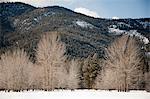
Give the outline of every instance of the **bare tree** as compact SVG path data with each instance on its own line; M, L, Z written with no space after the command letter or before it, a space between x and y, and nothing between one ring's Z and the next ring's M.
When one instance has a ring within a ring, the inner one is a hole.
M28 84L29 82L29 89L33 89L32 90L34 89L37 90L35 89L39 90L44 89L43 86L43 79L44 75L42 74L43 72L44 67L43 69L43 67L37 64L34 64L31 69L32 70L28 72L30 76L29 79Z
M17 50L12 52L8 52L4 54L1 56L0 65L0 89L13 90L19 90L28 89L29 85L28 87L29 74L28 73L30 72L32 65L32 64L29 60L29 58L24 50L19 50L19 49Z
M126 91L130 89L139 89L140 84L142 83L143 71L142 72L143 67L141 64L142 57L141 56L140 48L136 41L133 37L130 37L125 35L121 37L115 41L108 47L107 51L108 57L105 62L106 62L106 64L103 69L102 75L98 75L102 77L97 77L96 84L97 88L106 89L116 89L124 91Z
M74 59L70 61L69 67L69 71L67 79L68 87L70 89L75 89L79 88L80 78L80 74L79 76L80 72L79 74L80 70L80 66L79 68L80 64L80 63L78 59L74 60L76 59Z
M59 37L57 32L53 32L51 33L47 33L47 34L43 36L42 40L39 42L37 52L37 58L38 64L42 66L43 68L43 72L40 74L44 74L43 79L44 77L43 82L43 88L49 90L53 90L55 88L62 88L66 87L66 80L67 72L65 67L65 63L66 57L64 54L65 54L66 49L65 45L61 42L60 41L60 37Z

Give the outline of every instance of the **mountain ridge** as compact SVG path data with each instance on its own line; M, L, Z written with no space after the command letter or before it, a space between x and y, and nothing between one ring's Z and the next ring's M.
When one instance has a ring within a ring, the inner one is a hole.
M38 43L42 35L44 35L46 32L55 31L59 32L61 36L61 40L66 44L67 48L67 54L72 57L86 57L91 54L98 53L100 57L104 57L104 48L108 46L114 39L121 35L116 34L116 32L109 32L110 28L121 30L128 32L132 30L135 30L149 40L150 38L150 28L149 30L150 22L150 18L130 19L113 19L95 18L91 17L78 13L66 8L58 6L52 6L40 8L34 7L30 5L22 3L0 3L1 11L2 12L1 16L0 41L0 52L1 54L5 52L7 50L13 49L18 47L23 48L28 52L31 57L35 57L35 51ZM149 52L150 50L149 45L149 41L144 47L146 46L146 50ZM12 11L19 11L18 12L14 12L16 13L11 15ZM23 4L23 8L21 9L20 10L18 6L22 6ZM13 6L15 10L10 10ZM141 39L141 43L143 43L142 41ZM10 16L9 14L6 13L10 13Z

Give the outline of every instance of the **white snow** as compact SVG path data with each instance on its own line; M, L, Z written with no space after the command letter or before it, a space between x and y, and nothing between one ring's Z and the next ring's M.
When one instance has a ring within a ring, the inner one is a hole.
M41 16L35 17L32 19L37 22L37 23L41 21L42 20L42 16L40 15Z
M34 18L34 21L38 22L40 21L36 18Z
M139 38L141 39L139 40L141 40L145 43L143 44L148 44L149 42L148 38L145 37L139 33L135 30L131 30L128 32L126 33L131 36L135 36Z
M25 27L25 30L28 30L32 28L30 25L29 27Z
M144 28L149 27L150 27L150 22L140 22L140 24L142 24Z
M28 18L24 20L23 19L22 24L26 24L29 19Z
M117 29L117 25L110 25L110 29L111 28Z
M115 35L119 35L125 33L127 31L123 30L122 30L114 28L107 28L109 29L109 33L114 33Z
M150 52L147 52L145 53L147 57L150 57Z
M143 40L144 43L146 44L150 43L149 42L148 38L144 37Z
M13 23L14 27L15 26L18 24L19 20L20 19L15 19Z
M131 26L123 22L119 22L117 25L121 27L125 27L124 26L132 28L131 27Z
M54 12L46 12L48 13L44 13L44 16L54 15L56 13Z
M126 34L130 36L135 36L139 38L143 43L144 41L144 44L148 44L149 43L149 39L137 32L137 30L131 30L129 31L123 30L112 28L107 28L109 29L109 33L114 33L116 35Z
M149 99L150 97L150 93L149 93L145 91L136 91L124 92L110 91L90 90L77 90L73 91L67 90L61 91L63 90L58 90L60 91L51 91L47 92L43 91L32 91L16 92L0 92L0 99Z
M44 12L44 16L47 16L51 13L49 12L45 13Z
M79 21L75 21L77 22L75 23L83 28L91 28L95 27L91 24L84 21L82 21L78 20Z
M146 29L148 27L150 27L150 22L144 22L139 20L135 20L138 22L142 25L144 25L142 26Z
M133 26L130 26L130 25L123 22L119 22L115 25L111 25L108 27L117 29L119 27L127 27L131 28Z

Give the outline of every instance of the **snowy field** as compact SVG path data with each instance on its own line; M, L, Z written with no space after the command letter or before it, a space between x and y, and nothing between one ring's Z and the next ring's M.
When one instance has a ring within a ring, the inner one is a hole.
M103 91L87 90L80 90L72 91L66 90L64 91L61 90L57 91L53 91L49 92L41 91L32 91L16 92L0 92L0 99L150 99L150 93L143 91L135 91L125 92L109 91Z

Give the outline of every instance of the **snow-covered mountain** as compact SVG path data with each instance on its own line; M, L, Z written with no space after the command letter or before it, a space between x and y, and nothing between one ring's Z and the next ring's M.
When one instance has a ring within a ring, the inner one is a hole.
M57 6L54 6L42 8L38 8L22 3L0 3L1 12L0 15L0 21L1 25L0 26L0 53L2 53L6 51L7 50L18 47L23 48L34 58L35 48L36 50L37 43L40 39L40 38L45 32L52 31L56 31L60 32L61 36L61 40L66 43L67 49L67 54L68 54L73 57L86 57L90 54L94 53L98 53L100 58L104 56L104 48L114 40L114 39L123 34L127 34L128 35L137 37L141 42L148 52L150 52L149 42L150 38L150 18L132 19L113 19L95 18L74 12L66 8Z

